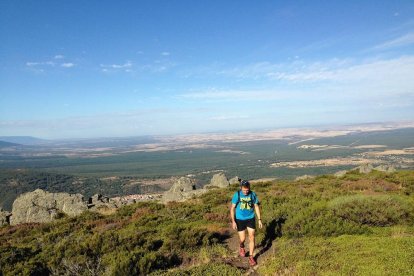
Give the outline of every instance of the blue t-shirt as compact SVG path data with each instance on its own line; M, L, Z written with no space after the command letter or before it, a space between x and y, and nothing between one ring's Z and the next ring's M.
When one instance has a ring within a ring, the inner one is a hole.
M232 202L233 204L237 204L236 209L236 219L241 220L245 220L254 218L255 216L254 208L254 204L259 204L259 201L256 194L254 192L250 191L248 195L244 195L244 193L240 190L233 195ZM237 205L238 199L238 192L240 195L240 199L238 204Z

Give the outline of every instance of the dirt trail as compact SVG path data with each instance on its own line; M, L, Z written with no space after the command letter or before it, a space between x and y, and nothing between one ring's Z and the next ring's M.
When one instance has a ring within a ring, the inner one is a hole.
M228 247L232 253L231 257L227 258L224 262L228 264L243 270L245 271L245 275L252 275L250 276L261 275L256 271L260 266L264 264L268 256L274 253L275 247L272 248L272 244L275 237L271 237L274 239L267 241L265 241L263 245L256 245L255 252L255 258L257 262L257 265L253 267L249 266L248 259L249 254L248 250L249 246L248 237L246 237L245 247L246 249L246 257L239 257L239 238L237 232L231 229L231 236L226 242Z

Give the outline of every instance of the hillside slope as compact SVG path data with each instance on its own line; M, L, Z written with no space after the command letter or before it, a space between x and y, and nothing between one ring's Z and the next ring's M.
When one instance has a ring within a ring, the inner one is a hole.
M389 174L374 171L366 176L353 171L340 178L329 175L295 182L289 181L277 181L254 184L252 188L257 194L262 204L262 215L265 227L257 232L258 256L258 266L252 270L241 264L248 261L237 257L230 242L235 233L230 229L228 210L231 195L239 188L235 185L227 189L214 189L201 197L182 203L140 203L121 208L116 214L105 216L88 212L74 218L63 217L57 221L49 224L28 224L16 226L7 226L0 229L0 274L9 275L61 274L66 273L78 275L131 275L148 274L161 275L240 275L246 273L261 275L285 274L289 275L336 274L413 275L414 268L414 171L401 171Z

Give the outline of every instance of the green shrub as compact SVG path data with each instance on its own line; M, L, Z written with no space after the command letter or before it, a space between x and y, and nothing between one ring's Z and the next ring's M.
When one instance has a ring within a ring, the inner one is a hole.
M227 249L224 245L214 244L216 245L200 247L201 248L198 253L197 259L203 263L208 263L215 260L216 259L222 259L228 257L230 253L228 247Z
M201 228L197 228L190 225L182 225L174 224L165 228L163 236L165 241L164 246L169 250L180 250L184 249L197 247L203 245L204 238L207 234L207 230Z
M287 239L283 238L277 241L278 246L277 253L270 258L266 260L266 265L260 266L258 272L261 275L413 275L414 271L414 266L412 261L414 257L414 237L408 237L397 238L391 237L385 237L357 236L355 235L351 236L345 235L340 237L326 238L318 237L295 239Z
M169 268L170 267L179 264L180 261L176 254L164 255L158 252L146 252L140 249L131 252L121 251L123 252L118 252L106 258L108 260L110 269L109 274L114 276L117 275L121 276L126 275L146 275L152 271Z
M284 235L291 237L314 236L337 236L345 234L358 234L369 233L370 231L366 226L360 225L354 222L344 220L339 217L335 216L333 212L327 208L327 202L317 202L293 215L288 218L282 230Z
M193 267L192 268L173 271L168 271L156 272L149 275L154 276L159 275L174 276L190 275L195 276L214 276L218 275L235 276L243 275L243 271L234 267L233 266L221 263L209 263Z
M410 222L414 215L413 203L408 201L408 199L400 196L392 195L377 195L373 196L363 195L355 195L353 196L340 197L333 200L329 203L329 207L336 216L344 220L351 221L360 224L375 226L386 226Z

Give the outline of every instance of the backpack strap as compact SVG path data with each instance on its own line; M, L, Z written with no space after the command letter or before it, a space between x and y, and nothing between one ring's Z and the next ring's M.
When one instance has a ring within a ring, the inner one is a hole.
M253 202L253 204L257 204L255 203L257 199L257 198L254 192L252 191L249 192L250 198ZM237 195L239 197L237 197L238 199L236 203L235 208L237 208L237 207L240 202L240 191L241 190L237 191Z
M237 192L238 197L235 208L237 208L238 205L240 201L240 190L238 191Z
M251 199L253 202L253 204L256 204L256 201L257 199L255 194L252 190L251 193Z

